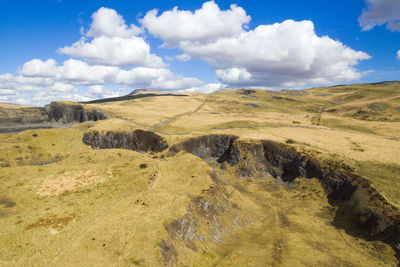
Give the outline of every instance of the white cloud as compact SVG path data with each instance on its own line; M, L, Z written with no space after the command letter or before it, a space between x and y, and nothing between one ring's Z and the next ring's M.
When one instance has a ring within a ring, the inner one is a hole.
M216 74L219 79L225 83L230 84L243 84L251 80L252 76L252 74L248 72L245 68L228 68L226 69L218 69L216 70Z
M69 55L76 58L81 58L91 63L98 64L116 66L127 66L136 65L150 67L165 67L163 60L159 57L151 53L149 44L141 37L136 35L141 32L138 27L134 25L127 26L124 20L115 10L102 7L91 16L93 20L90 29L86 35L94 38L89 41L84 37L70 46L68 46L58 49L58 53Z
M151 89L176 90L199 85L203 82L195 78L188 78L176 75L166 68L156 68L138 67L127 70L112 66L92 65L82 61L74 59L69 59L64 61L63 65L58 66L54 65L50 73L47 68L40 68L50 62L55 61L51 59L45 62L38 59L34 59L24 64L20 76L14 76L10 74L2 79L0 75L0 87L1 89L2 80L11 84L16 84L12 88L21 88L22 85L31 84L35 81L38 82L33 85L40 85L43 81L47 81L46 85L51 86L56 82L67 83L73 85L94 85L117 84L135 87ZM45 75L40 73L40 70L45 71L47 78L41 78ZM25 77L26 73L30 74L34 73L36 76ZM48 75L49 72L52 76Z
M52 101L60 101L64 100L80 102L81 101L88 101L94 99L80 94L74 93L61 93L49 91L38 91L32 98L32 102L29 103L34 103L34 105L42 105L42 106Z
M160 57L150 53L150 48L149 44L145 42L143 38L135 36L125 39L118 37L113 37L101 36L94 39L90 42L86 42L86 38L83 38L69 47L63 47L58 50L59 53L66 54L76 58L81 58L95 64L99 64L117 66L124 66L137 65L151 67L165 67L165 65Z
M22 99L29 99L30 103L37 105L41 105L53 100L61 100L86 101L94 98L118 96L125 91L106 88L109 85L121 85L135 88L169 90L180 90L202 85L200 79L183 77L175 74L165 67L162 58L150 53L150 46L142 37L138 36L142 30L133 24L128 26L122 17L114 9L101 8L92 15L92 23L88 32L78 41L70 47L59 48L60 53L67 54L77 58L81 58L87 61L71 58L58 65L54 59L43 61L39 59L34 59L25 63L18 75L6 74L0 74L0 101L22 102L27 103ZM120 66L130 66L135 64L136 67L120 69Z
M47 88L51 91L61 93L69 93L76 92L79 90L73 86L74 85L68 84L57 82L52 86Z
M88 97L93 99L93 98L97 99L104 98L108 98L121 96L125 91L120 89L117 91L111 90L106 87L102 85L95 85L90 87L89 88L88 93L85 95Z
M97 65L89 65L88 63L78 60L70 59L66 61L62 65L57 68L57 73L56 77L69 83L77 85L84 85L105 84L114 82L115 78L114 78L120 70L118 67L107 66Z
M112 66L92 65L82 61L74 59L65 60L62 65L57 65L53 59L43 61L35 59L25 63L19 75L5 74L0 75L0 101L14 101L24 92L29 92L34 95L33 100L35 104L45 104L44 101L58 99L62 100L66 99L83 101L99 97L108 97L119 96L122 92L121 90L117 91L105 88L107 84L116 84L128 86L134 88L169 90L180 90L201 85L201 81L195 78L188 78L177 75L165 68L156 68L138 67L127 70ZM80 95L76 86L91 86L86 94Z
M86 36L95 37L105 36L108 37L114 37L129 38L142 32L140 28L132 24L128 26L122 16L120 15L113 9L102 7L92 15L92 23L90 28Z
M4 96L11 95L15 95L16 93L16 91L15 90L5 89L0 89L0 95Z
M81 30L82 38L70 46L62 47L58 52L77 58L71 58L58 65L52 58L45 61L36 59L26 62L18 75L6 74L0 75L0 101L5 100L23 103L27 95L33 96L34 104L43 104L54 99L64 99L84 101L92 98L117 96L121 91L107 88L107 85L118 85L136 88L202 92L210 92L229 87L234 88L247 86L258 87L295 87L346 82L359 79L365 72L357 71L356 66L361 60L371 58L366 53L354 50L340 42L325 36L316 36L312 21L297 21L289 20L269 25L261 25L251 30L247 29L250 18L244 9L235 5L226 10L221 10L214 1L203 3L202 8L192 11L180 10L176 7L159 15L157 10L149 11L141 21L143 29L162 39L167 47L177 47L182 53L174 57L183 62L199 59L208 63L214 70L220 83L204 84L198 79L179 76L167 69L162 59L150 51L150 46L143 37L142 29L133 24L128 25L114 9L101 8L92 15L92 22L88 31ZM399 19L394 15L373 11L379 5L377 0L367 0L371 7L360 18L367 28L387 22L390 28L395 29ZM367 13L386 14L386 20L380 20ZM396 56L400 61L400 50ZM165 56L169 61L174 58Z
M182 55L177 55L176 57L179 61L186 62L190 60L191 60L191 56L190 56L186 54L180 54Z
M364 9L362 14L359 18L359 23L362 28L362 30L367 31L372 29L376 26L379 26L387 23L387 28L393 31L400 31L400 0L365 0L368 9Z
M121 70L115 78L115 82L114 83L138 87L139 88L155 89L172 90L177 90L199 85L203 82L195 78L188 78L175 75L170 70L166 69L146 68L142 67L138 67L130 70L129 71Z
M397 53L397 58L400 62L400 49Z
M151 33L162 38L167 45L176 45L183 51L181 55L176 56L178 60L185 61L193 59L200 59L208 63L214 70L220 82L232 87L249 86L277 87L282 86L296 87L314 84L330 84L357 80L365 74L358 71L355 67L360 61L371 58L365 52L355 51L342 43L331 39L327 36L320 37L315 34L314 25L311 21L299 21L287 20L283 22L269 25L260 25L253 30L245 30L250 18L242 8L233 5L227 10L220 10L218 6L212 1L203 4L202 8L192 12L175 8L158 15L156 10L149 11L141 21L144 27Z
M195 12L180 10L176 7L169 11L165 11L161 15L157 16L158 11L156 9L149 11L141 21L142 25L153 35L161 37L169 46L176 46L182 40L189 40L194 42L214 40L223 37L228 37L233 36L242 32L244 27L250 20L250 16L247 15L244 9L235 5L231 5L229 10L222 11L214 1L204 2L201 9L193 11Z
M201 43L188 41L180 41L180 47L185 55L201 59L209 63L214 69L220 81L231 86L288 86L293 87L314 84L328 84L359 79L364 74L357 71L354 66L361 60L371 58L366 53L354 50L337 41L333 40L326 36L320 37L315 34L313 22L309 21L300 21L286 20L285 22L268 25L260 25L256 29L243 32L236 36L226 37L213 41Z
M34 59L30 61L29 61L24 64L21 72L24 76L47 77L52 77L55 75L56 69L56 61L52 59L48 59L48 60L44 62L38 59Z
M33 91L38 90L38 88L45 86L49 86L53 85L53 81L51 78L35 77L28 77L20 75L19 76L15 76L11 74L7 73L5 74L1 74L0 77L0 89L12 90L25 91Z
M196 87L192 87L187 89L181 90L178 91L181 92L195 92L206 93L210 93L215 91L222 90L227 88L227 85L219 83L209 83L202 86Z

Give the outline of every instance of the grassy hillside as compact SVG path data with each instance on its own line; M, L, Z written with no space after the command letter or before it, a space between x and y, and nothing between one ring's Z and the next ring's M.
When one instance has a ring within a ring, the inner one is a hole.
M82 142L82 135L88 131L131 131L137 129L151 130L163 137L170 147L191 137L213 134L233 134L250 144L261 139L289 143L298 150L313 154L322 160L331 159L342 162L369 179L387 199L396 205L400 203L400 85L395 83L340 86L297 91L239 90L224 90L207 95L192 93L184 97L169 94L89 104L84 106L106 110L113 118L93 123L76 124L67 129L50 129L30 130L14 134L0 134L0 265L17 266L76 266L77 262L84 266L331 266L394 266L398 264L398 256L390 245L359 233L348 224L346 208L333 205L317 179L298 178L290 185L269 176L238 176L247 163L235 167L201 159L189 153L182 152L172 155L168 150L158 153L143 153L121 149L94 150Z

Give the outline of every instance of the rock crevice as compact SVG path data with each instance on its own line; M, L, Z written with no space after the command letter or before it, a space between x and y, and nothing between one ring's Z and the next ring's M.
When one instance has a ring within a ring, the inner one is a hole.
M319 179L324 188L331 203L340 210L337 214L343 213L343 209L352 214L351 223L361 229L369 238L386 242L392 245L399 251L400 245L400 212L398 208L390 203L372 184L367 178L363 177L346 165L335 162L323 162L308 154L297 151L294 147L269 140L253 141L240 141L236 136L222 135L209 135L189 139L170 148L176 153L182 149L204 159L213 159L219 163L228 162L236 171L239 178L252 177L257 174L264 177L272 176L288 183L299 177Z
M232 166L236 165L240 159L240 151L234 142L238 137L229 135L208 135L189 139L185 141L180 144L172 146L170 151L173 153L183 150L203 159L211 159L216 161L219 163L227 162Z

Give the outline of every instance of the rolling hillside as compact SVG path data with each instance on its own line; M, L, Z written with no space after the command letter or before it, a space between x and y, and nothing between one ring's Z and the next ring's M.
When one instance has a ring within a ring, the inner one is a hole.
M86 110L100 110L109 115L107 119L68 124L59 129L34 129L0 135L0 265L27 266L74 266L78 257L84 266L338 266L395 266L399 264L400 254L400 82L385 82L376 84L361 84L299 90L285 90L277 91L248 89L219 91L209 94L192 93L178 94L140 94L79 104ZM14 106L1 105L0 110L1 119L32 115L26 106L19 114Z

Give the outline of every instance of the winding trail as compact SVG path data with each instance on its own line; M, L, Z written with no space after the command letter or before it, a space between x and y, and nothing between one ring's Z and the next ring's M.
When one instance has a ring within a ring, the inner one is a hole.
M185 112L177 114L160 123L157 123L149 127L139 123L131 119L129 119L119 116L115 116L116 118L128 121L133 123L146 130L156 133L168 136L183 136L192 134L192 132L173 133L169 133L157 130L182 117L186 116L190 116L196 113L203 108L203 107L208 101L210 96L208 95L201 104L192 111ZM268 124L263 124L252 126L236 126L220 128L213 128L206 130L195 130L200 133L205 132L209 132L209 130L219 131L220 130L246 129L257 129L270 127L271 128L297 128L310 129L330 131L336 131L349 132L353 133L357 131L343 129L323 127L319 126L291 125L293 124L276 124L266 123Z

